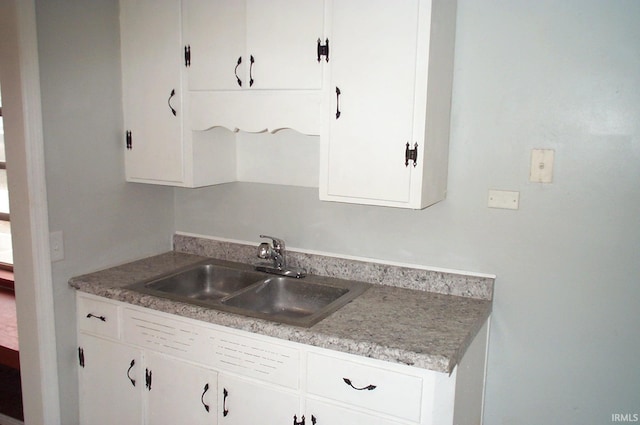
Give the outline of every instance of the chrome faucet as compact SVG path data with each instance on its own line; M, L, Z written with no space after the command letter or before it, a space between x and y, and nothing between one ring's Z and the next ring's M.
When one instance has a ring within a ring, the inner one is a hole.
M282 270L286 267L286 257L285 242L281 239L274 237L266 235L260 235L260 238L267 238L272 239L273 246L266 242L261 243L258 248L258 257L264 259L269 259L273 260L275 269Z
M257 270L280 275L301 278L305 276L305 271L301 269L287 267L286 252L284 240L272 236L264 235L260 235L260 238L268 238L272 240L272 245L266 242L259 243L257 257L274 261L272 266L263 265L255 267Z

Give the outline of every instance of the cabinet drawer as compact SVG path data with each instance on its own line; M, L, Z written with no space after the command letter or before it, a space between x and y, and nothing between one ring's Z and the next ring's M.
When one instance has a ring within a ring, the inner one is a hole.
M79 330L90 333L117 339L119 336L119 306L112 303L83 297L79 295L77 304L78 324Z
M419 422L420 418L423 382L422 378L389 370L382 369L377 366L363 364L309 352L308 361L308 393L320 396L409 420Z

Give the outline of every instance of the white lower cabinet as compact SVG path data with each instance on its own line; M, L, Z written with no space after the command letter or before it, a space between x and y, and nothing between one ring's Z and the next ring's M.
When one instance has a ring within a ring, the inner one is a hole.
M404 374L330 356L320 355L316 353L309 353L307 360L307 393L341 402L411 421L416 423L420 421L423 380L420 376Z
M173 425L183 423L194 425L215 424L217 408L217 375L214 371L187 363L178 359L81 333L79 340L80 386L80 416L81 424L93 425L134 424ZM146 422L143 416L143 405L146 413Z
M82 424L101 425L126 424L143 424L143 415L142 390L144 386L144 370L142 364L140 350L123 344L80 333L78 354L79 358L79 382L80 420Z
M175 424L214 425L248 425L252 424L287 425L349 425L358 424L381 425L468 425L481 423L487 326L483 327L454 371L448 374L347 354L264 336L188 319L90 295L78 293L78 304L80 411L81 424L171 425Z
M181 424L200 425L215 424L217 408L217 374L212 370L190 364L171 357L148 351L145 354L145 369L149 378L149 384L146 389L147 412L148 424L159 425L170 425Z
M292 424L294 416L299 417L300 401L299 395L289 391L285 391L273 385L257 383L239 378L221 374L219 380L218 403L220 407L218 413L218 425L272 424Z
M348 408L338 406L325 402L317 400L308 400L306 404L306 412L308 412L308 423L316 425L384 425L398 425L402 423L381 417L377 414L365 413Z

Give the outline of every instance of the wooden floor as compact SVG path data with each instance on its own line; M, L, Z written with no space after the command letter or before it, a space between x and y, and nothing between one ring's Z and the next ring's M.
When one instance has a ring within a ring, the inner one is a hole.
M14 368L19 370L19 350L17 324L16 316L15 299L14 292L0 289L0 363Z
M22 398L21 390L20 371L0 364L0 423L4 423L1 416L6 416L20 421L24 420ZM17 423L19 422L14 421L13 421L7 423Z

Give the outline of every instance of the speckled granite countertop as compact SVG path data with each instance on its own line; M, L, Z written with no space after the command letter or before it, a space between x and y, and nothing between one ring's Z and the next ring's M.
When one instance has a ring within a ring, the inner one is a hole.
M172 314L300 343L441 372L450 373L462 357L468 346L489 316L492 304L491 300L443 294L388 285L372 284L370 289L352 302L310 328L301 328L233 314L138 293L123 288L135 282L149 278L204 260L203 256L174 251L71 279L69 284L80 291Z

